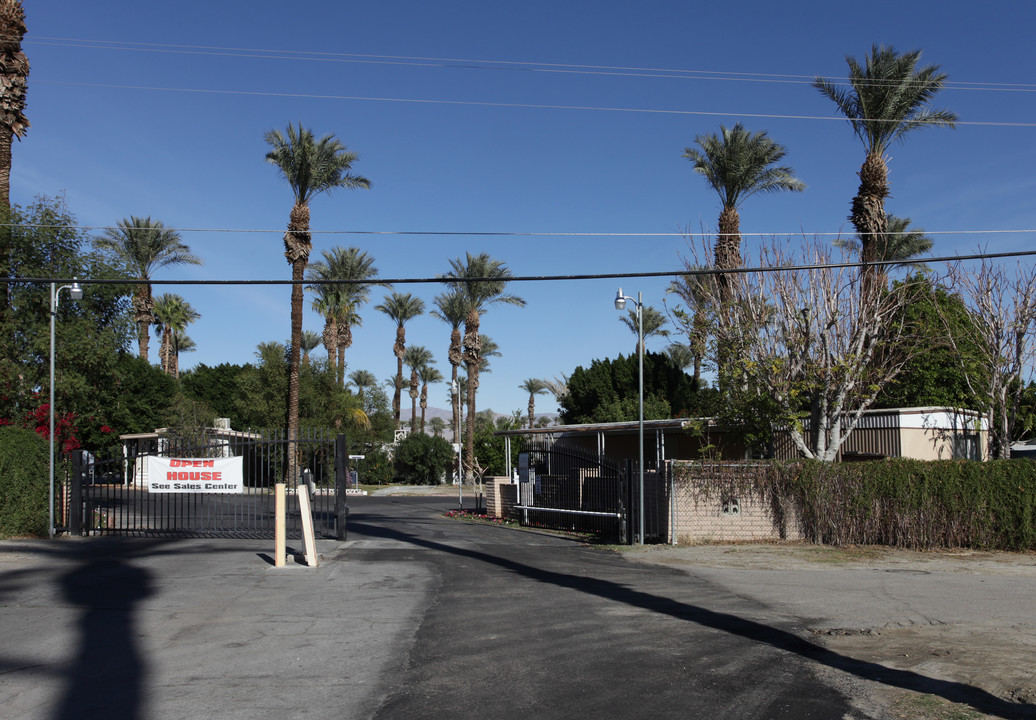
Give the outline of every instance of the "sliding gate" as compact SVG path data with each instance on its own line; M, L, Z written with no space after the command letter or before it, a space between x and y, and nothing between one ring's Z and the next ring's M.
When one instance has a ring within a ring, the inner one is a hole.
M160 438L150 452L128 452L119 458L103 459L75 457L65 505L66 529L72 534L113 534L157 536L274 538L274 484L283 482L290 447L294 445L302 480L311 485L315 531L319 536L344 538L345 508L344 480L348 469L344 436L321 430L302 430L294 443L289 442L285 431L223 433L216 437L209 433ZM152 493L147 490L147 459L149 455L183 458L242 457L245 491L241 494L180 493ZM301 538L301 518L297 502L298 477L287 483L288 500L287 529L288 538Z
M593 533L615 542L629 543L628 520L628 485L625 472L610 460L557 444L531 448L519 454L519 502L516 507L521 524L552 529Z

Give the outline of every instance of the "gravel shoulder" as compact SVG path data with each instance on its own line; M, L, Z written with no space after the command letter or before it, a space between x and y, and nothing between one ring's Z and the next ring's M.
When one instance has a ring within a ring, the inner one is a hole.
M948 682L987 693L1021 710L1018 717L1036 717L1036 553L1008 553L961 550L920 552L881 547L832 547L803 544L746 544L742 545L644 546L622 550L630 560L670 566L765 603L787 618L798 618L803 635L842 655L894 669L913 672L937 682ZM1006 716L981 714L965 702L957 703L870 683L865 687L849 688L872 713L877 707L888 718L974 718Z

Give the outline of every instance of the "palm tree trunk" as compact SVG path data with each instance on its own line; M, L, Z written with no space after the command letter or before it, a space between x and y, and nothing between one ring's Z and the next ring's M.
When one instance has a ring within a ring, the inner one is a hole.
M134 318L138 326L138 351L141 358L148 361L149 351L149 332L154 320L153 311L154 302L152 296L150 285L146 283L139 286L134 298Z
M415 433L417 428L417 407L419 392L419 382L416 371L412 371L410 381L409 392L412 402L412 408L410 428L411 433Z
M10 206L10 176L12 155L13 131L11 127L5 123L0 123L0 200L5 208Z
M741 242L739 223L739 215L735 207L723 208L719 218L719 236L716 240L715 247L715 264L717 269L733 269L741 267L743 261L740 250ZM725 274L721 274L716 277L720 287L720 296L721 304L726 304L730 302L732 296L731 289L731 277Z
M396 427L398 428L400 422L401 412L401 396L403 384L403 357L405 353L405 327L401 324L397 326L396 339L393 350L397 358L397 373L395 379L395 387L393 401L393 410Z
M460 443L460 438L456 436L459 428L460 404L458 377L459 366L463 363L463 347L461 334L459 328L453 327L451 334L451 340L448 352L448 359L451 365L451 389L458 386L458 392L455 396L451 393L451 406L452 416L451 435L456 443Z
M421 415L419 430L422 434L425 432L426 410L427 410L428 386L426 382L422 387L420 399Z
M291 319L291 346L289 356L287 426L288 451L284 482L288 484L295 482L299 475L298 467L297 436L299 421L299 379L304 296L303 287L304 275L312 245L309 233L309 207L303 204L296 204L292 209L289 222L288 231L285 235L285 255L292 266Z
M473 482L475 465L474 458L474 438L477 390L479 382L479 366L481 357L480 318L478 311L473 309L468 315L465 321L464 348L464 359L467 371L467 409L465 447L465 473L469 482Z
M535 404L534 395L530 394L528 406L528 417L529 429L532 429L534 425L535 413Z
M850 219L859 236L861 243L861 262L872 262L882 259L887 241L888 220L884 207L885 199L889 196L888 169L884 158L878 153L869 153L859 171L860 183L857 194L852 202ZM884 285L885 269L876 267L866 267L863 272L862 286L865 297L870 297L874 289Z

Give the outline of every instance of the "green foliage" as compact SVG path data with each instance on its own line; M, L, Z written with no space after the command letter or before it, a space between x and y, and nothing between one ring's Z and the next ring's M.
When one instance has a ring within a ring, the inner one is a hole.
M394 475L393 461L389 454L380 448L363 452L365 459L358 462L359 483L364 484L382 485L391 483Z
M107 415L106 397L116 373L119 352L127 347L133 335L127 286L87 284L81 301L71 301L67 290L60 291L55 327L56 411L95 418L98 427L105 424L122 431ZM15 224L3 232L11 254L5 259L11 277L77 277L103 279L122 277L122 270L102 256L89 250L89 235L76 227L76 220L61 199L39 198L27 208L1 209L5 220ZM38 393L49 394L50 318L50 284L17 282L6 284L7 293L0 318L0 417L12 421L38 406Z
M395 480L407 484L438 484L455 456L451 446L445 439L418 433L411 433L396 446L394 461Z
M883 389L875 404L878 408L938 406L975 408L974 398L967 385L964 367L976 377L981 376L982 359L979 350L967 339L975 334L965 329L976 320L960 297L944 287L926 281L919 275L897 285L906 287L912 296L905 306L903 319L908 334L916 336L923 351L913 356L899 376ZM953 350L947 340L947 326L954 337L958 338L958 351Z
M245 370L245 366L226 363L222 363L213 367L201 363L188 371L182 372L180 380L184 394L191 399L203 402L209 406L217 417L228 417L231 421L231 427L238 428L246 427L238 415L237 399L239 395L239 381Z
M0 537L34 535L41 536L48 534L49 458L47 442L32 431L13 427L0 427Z
M639 375L638 358L635 354L628 357L620 355L617 359L594 360L589 368L577 367L568 379L568 393L560 399L562 421L567 424L629 421L638 420ZM700 416L705 408L708 394L699 392L692 378L673 364L667 355L648 351L644 357L644 419L664 419L672 417Z

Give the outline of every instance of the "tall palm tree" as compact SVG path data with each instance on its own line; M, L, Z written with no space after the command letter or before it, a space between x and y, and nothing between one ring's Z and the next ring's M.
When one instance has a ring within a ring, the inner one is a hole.
M185 352L194 352L197 348L196 344L190 337L183 333L175 330L170 341L172 353L173 377L179 380L179 354Z
M428 425L432 432L433 436L441 438L446 427L446 422L442 417L435 416L428 420Z
M641 320L644 344L649 337L656 336L666 338L670 336L670 331L665 327L668 323L668 319L663 313L651 306L644 306L641 312ZM620 320L631 330L635 337L641 333L638 327L636 310L629 309L626 316L620 316ZM641 349L636 344L637 352Z
M441 294L434 299L436 309L429 312L432 316L450 325L451 331L450 343L448 351L448 359L451 366L451 389L457 385L458 391L456 395L451 394L452 421L451 428L454 433L459 423L461 396L458 384L458 369L463 363L463 341L461 329L469 310L469 301L467 295L460 290L452 289Z
M428 385L443 381L444 377L438 369L429 364L426 364L418 368L418 376L421 383L420 405L421 409L421 419L419 432L425 433L425 426L426 412L428 404Z
M10 177L13 139L24 137L30 125L25 115L27 83L30 68L26 55L22 52L21 43L26 32L25 15L21 0L0 0L0 98L0 200L5 208L10 206Z
M154 219L132 216L118 222L117 227L107 229L103 235L93 240L95 248L109 252L125 264L129 272L135 275L138 283L133 299L134 319L138 326L138 349L141 358L148 360L150 326L154 323L154 303L150 281L155 271L168 266L187 264L201 265L203 261L192 253L189 247L182 242L179 232Z
M349 172L358 157L330 133L317 141L312 132L299 124L297 129L289 125L284 135L278 129L267 132L263 138L271 148L265 159L277 167L291 188L294 201L284 239L285 257L292 267L291 322L287 419L289 447L285 481L293 482L297 476L297 460L294 443L299 421L299 372L303 318L303 280L312 246L310 227L310 202L316 195L342 188L351 189L371 187L368 179Z
M464 361L467 372L467 396L468 414L465 439L466 471L469 480L473 478L474 464L474 418L476 411L476 398L482 352L480 337L480 317L491 305L501 303L525 307L525 301L518 296L505 293L506 285L512 274L504 263L490 257L487 252L475 256L466 252L466 258L450 260L451 271L444 276L448 287L463 292L470 306L465 320L464 345Z
M322 344L322 336L314 331L308 330L304 330L301 336L301 348L302 357L301 361L303 365L308 365L310 361L310 353Z
M928 104L943 85L948 75L939 72L939 65L930 65L918 68L921 51L915 50L900 54L893 47L874 45L862 64L852 57L847 57L850 88L844 88L824 78L816 78L814 85L821 93L831 99L850 123L854 132L864 145L866 156L859 172L860 185L851 205L850 219L861 240L861 260L867 263L882 258L887 240L888 220L884 207L885 198L889 197L888 169L885 153L891 144L917 129L932 126L954 127L958 115L949 111L929 109Z
M396 426L400 423L401 397L403 382L403 360L406 349L405 338L405 324L412 319L424 313L424 302L408 293L393 292L374 308L384 313L396 323L396 336L393 351L397 359L397 371L394 384L393 409Z
M178 376L178 366L174 361L175 352L174 345L174 337L182 336L187 326L202 316L180 295L171 293L166 293L156 298L154 303L155 333L160 340L159 356L162 369L168 374Z
M716 279L710 274L689 273L680 276L670 284L667 293L675 294L681 298L691 313L690 318L681 310L673 312L687 330L689 343L686 347L692 355L693 375L696 386L700 384L702 363L707 351L711 313L713 309L710 298L714 297L712 285ZM689 267L689 271L701 268ZM687 368L686 364L681 366Z
M411 432L417 432L417 404L420 393L420 386L419 369L434 362L432 354L427 348L419 345L407 347L404 353L403 361L410 369L409 394L412 401L411 426Z
M377 386L377 379L375 375L367 370L360 369L352 372L348 376L350 381L356 388L358 396L363 397L368 388L372 388Z
M888 214L886 241L877 258L882 261L901 261L905 263L922 254L930 251L934 244L933 239L926 235L923 229L910 227L911 219ZM855 238L839 238L833 241L834 245L858 255L862 255L863 239L859 236Z
M547 393L547 387L545 382L541 379L529 378L519 385L519 389L529 393L528 412L528 421L530 430L534 427L535 419L535 395Z
M385 285L375 281L379 271L374 265L374 259L361 249L354 247L345 248L337 247L322 251L322 260L308 265L308 279L315 284L307 287L317 293L312 306L325 317L324 340L330 358L337 355L338 379L340 384L344 383L345 365L344 354L352 343L352 327L362 325L359 308L368 301L371 287L375 285ZM333 281L337 284L318 284L323 281Z
M480 351L479 374L491 373L489 357L501 357L502 353L499 349L499 345L489 336L481 333L479 336Z
M692 160L694 171L702 175L708 184L719 196L722 206L718 222L718 234L714 249L716 267L720 270L738 268L742 265L739 207L744 200L758 193L805 190L805 184L795 177L791 167L775 165L787 155L785 147L771 139L764 130L752 134L739 123L730 128L721 126L721 134L698 135L694 140L698 147L686 147L682 157ZM730 298L730 276L720 275L722 298L726 303Z

